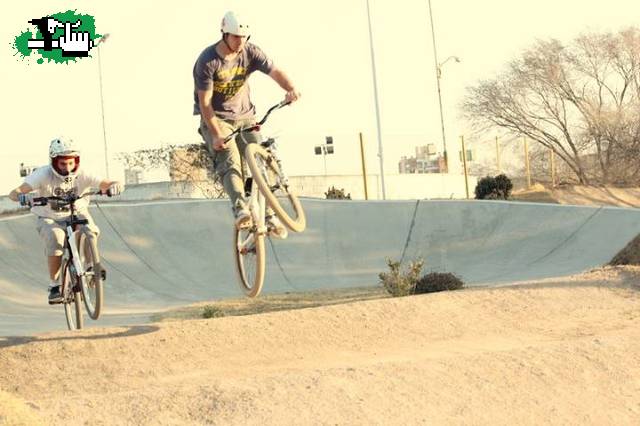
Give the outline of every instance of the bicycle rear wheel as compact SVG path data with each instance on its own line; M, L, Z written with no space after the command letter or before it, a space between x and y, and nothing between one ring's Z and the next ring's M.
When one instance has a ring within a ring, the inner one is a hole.
M240 286L244 293L249 297L256 297L261 291L264 282L265 272L265 252L264 235L260 234L253 227L246 229L234 229L234 254Z
M245 158L250 169L254 180L267 201L276 214L285 225L295 232L302 232L306 226L306 219L304 211L298 197L292 193L288 185L284 180L282 174L275 158L263 147L258 144L247 144L245 151Z
M80 284L84 302L89 317L94 320L98 319L102 310L103 298L103 285L102 268L100 262L99 252L97 247L96 236L88 231L83 231L80 236L78 247L78 251L85 275L80 278Z
M81 295L76 282L77 278L72 270L72 262L68 259L63 262L61 273L61 291L63 295L63 306L68 327L69 330L77 330L83 328L83 321Z

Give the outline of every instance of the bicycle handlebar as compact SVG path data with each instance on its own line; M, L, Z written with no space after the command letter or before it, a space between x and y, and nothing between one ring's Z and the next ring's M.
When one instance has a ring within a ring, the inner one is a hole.
M225 144L230 141L233 137L241 132L259 130L260 126L264 124L271 113L276 110L284 107L292 103L292 101L283 101L273 106L266 112L264 116L260 121L253 125L243 128L239 128L235 130L224 139Z
M78 197L76 194L68 194L64 196L35 197L33 199L33 206L42 206L46 205L50 200L59 201L62 205L66 205L74 203L80 199L91 195L106 195L110 197L111 195L110 189L105 193L103 194L101 190L88 192Z

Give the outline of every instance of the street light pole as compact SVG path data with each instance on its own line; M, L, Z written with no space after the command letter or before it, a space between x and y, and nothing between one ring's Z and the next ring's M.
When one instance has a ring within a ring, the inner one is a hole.
M110 34L104 34L99 40L96 45L97 51L99 70L99 81L100 91L101 111L102 122L103 136L104 150L105 160L105 165L106 179L109 179L109 175L108 152L107 147L106 132L104 110L103 93L102 76L102 72L100 50L100 44L107 40Z
M367 10L369 37L371 54L373 81L375 106L377 127L378 145L378 154L380 165L380 170L382 194L382 199L385 200L386 196L384 174L383 145L382 141L380 117L378 97L377 81L375 61L375 56L373 44L373 40L370 9L369 4L369 0L366 1L367 6Z
M324 169L324 175L326 180L327 174L327 169L326 156L327 154L326 149L327 148L323 147L323 151Z
M442 138L443 150L446 172L449 173L449 167L446 143L446 139L444 122L440 80L441 78L441 71L442 67L448 60L454 58L456 62L460 62L459 57L451 56L441 63L438 62L435 34L431 4L431 0L428 0L429 12L432 36L435 68L437 80L437 87L441 124Z

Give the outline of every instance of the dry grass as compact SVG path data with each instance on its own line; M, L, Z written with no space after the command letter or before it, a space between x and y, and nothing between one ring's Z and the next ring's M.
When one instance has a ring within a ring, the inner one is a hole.
M214 311L225 317L250 315L269 312L300 309L348 303L352 302L385 298L390 296L380 287L366 287L361 288L326 290L320 290L305 292L288 292L283 294L263 295L255 299L243 298L202 302L156 314L151 319L155 322L195 319L201 319L206 312Z

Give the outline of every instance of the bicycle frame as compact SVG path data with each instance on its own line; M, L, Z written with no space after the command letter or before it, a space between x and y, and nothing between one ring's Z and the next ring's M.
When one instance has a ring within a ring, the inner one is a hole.
M81 262L76 241L76 232L81 232L81 230L75 231L73 229L75 225L84 225L89 222L85 220L78 220L75 214L73 204L70 206L71 212L70 220L66 221L66 237L65 246L71 251L71 258L77 276L82 277L86 275Z
M251 177L247 179L251 179L251 183L248 202L247 203L250 211L254 226L258 235L266 235L268 231L266 224L266 199L257 186ZM258 130L266 121L271 112L282 107L287 106L290 102L282 102L270 108L262 119L254 125L246 128L240 128L235 131L226 138L227 141L237 134L243 139L243 133ZM255 232L250 234L241 244L238 248L242 251L253 244ZM280 162L272 149L274 144L265 145L264 143L261 143L270 153L280 166Z
M80 229L74 230L76 226L80 225L80 226L89 224L87 219L78 219L75 208L75 201L85 196L98 194L101 192L91 192L81 196L69 200L59 197L42 197L35 200L39 203L46 203L50 200L57 200L62 201L69 205L70 212L69 217L65 222L66 228L63 258L70 255L74 269L75 275L81 279L87 275L80 259L76 238L76 233L82 232Z

